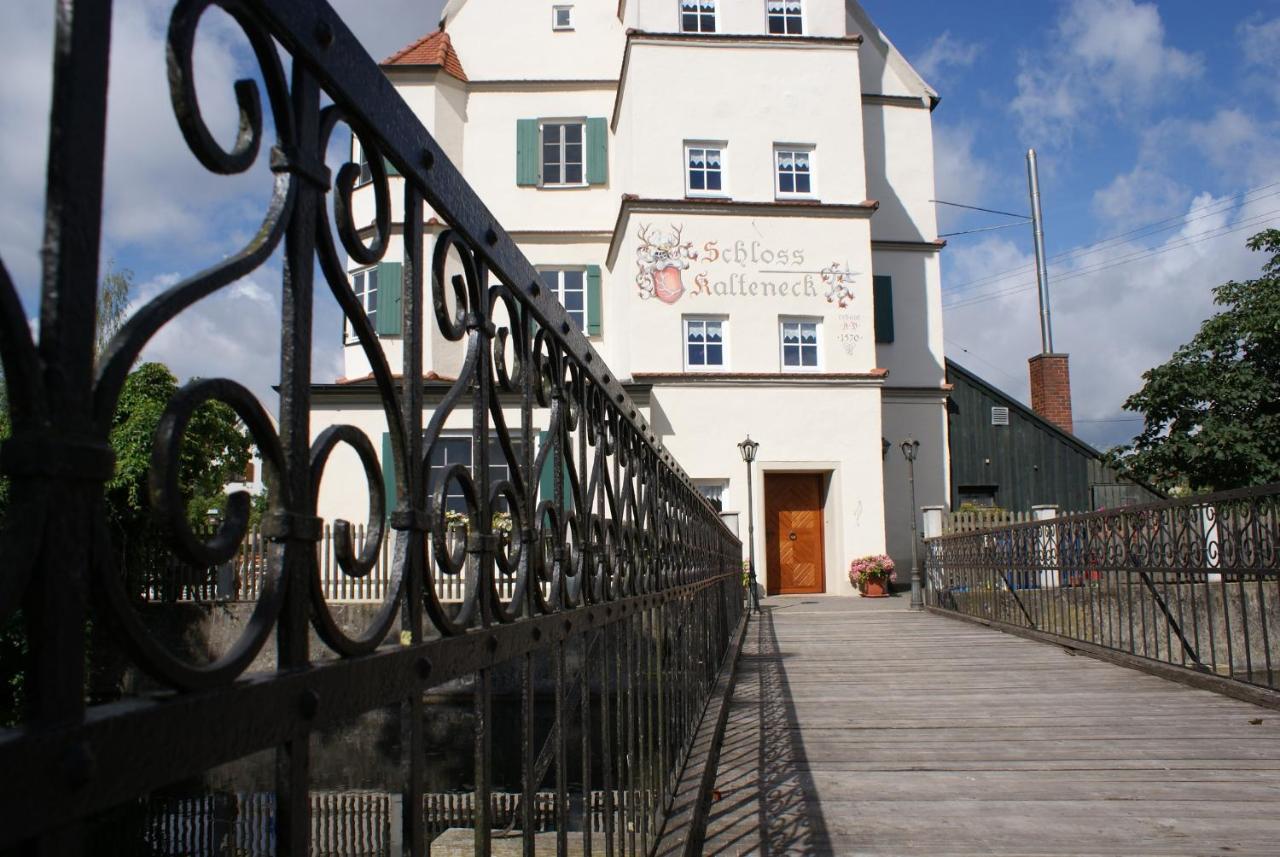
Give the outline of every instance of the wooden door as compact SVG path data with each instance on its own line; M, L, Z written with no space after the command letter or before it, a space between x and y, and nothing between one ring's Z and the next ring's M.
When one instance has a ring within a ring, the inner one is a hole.
M769 594L820 593L825 591L825 578L822 511L822 492L823 478L821 474L765 474L765 517L767 553L767 590Z

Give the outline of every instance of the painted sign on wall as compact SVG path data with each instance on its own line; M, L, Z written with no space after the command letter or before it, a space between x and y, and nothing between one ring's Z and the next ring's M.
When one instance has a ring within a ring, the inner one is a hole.
M692 298L711 295L750 298L794 297L818 297L822 288L827 301L845 309L853 300L857 273L835 262L817 271L806 270L806 254L803 248L768 245L758 240L725 242L715 239L705 241L697 250L693 241L684 239L684 226L672 224L669 233L642 223L638 233L636 285L641 300L656 299L667 304L674 304L687 294Z

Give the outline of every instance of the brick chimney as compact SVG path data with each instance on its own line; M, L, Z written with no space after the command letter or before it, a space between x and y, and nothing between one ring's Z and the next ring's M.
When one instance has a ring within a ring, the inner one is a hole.
M1042 353L1029 359L1030 386L1032 409L1038 414L1068 432L1073 434L1073 421L1068 354Z

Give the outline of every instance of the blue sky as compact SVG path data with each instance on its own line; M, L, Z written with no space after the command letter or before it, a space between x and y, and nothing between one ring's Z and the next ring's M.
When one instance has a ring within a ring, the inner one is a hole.
M1140 372L1165 360L1211 311L1209 288L1222 281L1256 276L1261 260L1242 247L1247 236L1280 219L1280 2L1187 3L1120 0L961 3L933 1L864 0L870 15L943 96L934 116L939 198L1017 213L1028 211L1025 152L1032 145L1039 153L1047 245L1050 269L1055 349L1071 353L1078 434L1101 447L1124 441L1141 427L1119 406L1140 384ZM947 355L1025 400L1026 358L1040 349L1029 226L953 237L943 258ZM941 209L943 233L1015 222L996 216Z
M1165 360L1212 311L1209 288L1227 279L1256 277L1261 260L1243 248L1247 237L1280 217L1280 0L1203 4L1130 0L990 0L986 2L864 0L868 13L943 96L934 117L938 199L1016 212L1027 210L1024 150L1034 144L1040 155L1057 350L1071 353L1078 435L1102 447L1124 440L1140 428L1120 405L1140 384L1140 372ZM118 0L114 33L103 260L134 270L140 300L237 248L254 229L265 202L265 166L233 179L211 176L198 167L176 132L163 75L163 36L169 3L162 0ZM943 255L946 353L1023 400L1027 398L1026 359L1040 349L1028 226L954 237ZM0 252L33 315L37 284L53 3L22 0L0 10L0 178ZM230 290L182 316L156 338L146 356L167 361L182 376L216 373L244 380L267 401L278 368L278 258ZM234 126L230 81L252 72L242 36L215 10L200 31L196 58L202 104L216 135L228 139ZM375 57L383 57L436 25L441 0L336 0L335 5ZM332 300L321 297L316 325L316 378L326 380L341 374L340 319ZM943 209L943 232L977 229L1010 221L996 216Z

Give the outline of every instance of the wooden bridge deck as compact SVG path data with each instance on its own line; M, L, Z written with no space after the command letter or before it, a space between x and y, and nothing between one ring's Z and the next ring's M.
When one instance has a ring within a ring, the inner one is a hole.
M881 599L771 598L748 632L717 775L718 797L711 809L705 854L982 855L1139 855L1280 854L1280 713L953 619L906 611L906 598Z

